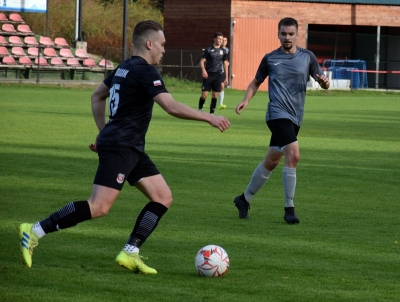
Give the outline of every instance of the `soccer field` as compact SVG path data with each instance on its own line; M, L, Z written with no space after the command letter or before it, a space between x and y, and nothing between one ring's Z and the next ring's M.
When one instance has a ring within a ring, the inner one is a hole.
M224 134L204 123L175 119L156 105L147 138L146 150L164 176L173 192L174 203L141 250L141 254L149 258L144 262L158 270L158 276L137 275L116 266L114 259L125 244L138 214L147 201L136 189L126 185L108 215L44 237L34 251L32 269L24 267L20 258L17 226L23 222L34 222L44 218L69 202L89 198L98 157L87 148L98 132L91 114L90 97L94 87L70 87L26 86L15 84L0 84L1 133L0 138L0 301L285 301L400 301L400 221L399 217L400 151L400 94L385 92L310 92L307 97L304 120L299 136L301 158L297 168L296 211L301 221L299 225L287 225L283 219L282 163L275 169L268 182L252 201L248 220L240 220L232 199L243 192L255 167L263 158L269 144L269 132L264 120L268 95L260 91L240 117L233 111L243 96L243 91L225 90L226 110L216 112L227 116L232 125ZM229 254L231 265L226 276L219 278L199 278L193 263L198 249L209 244L221 245ZM193 89L169 89L176 99L196 109L200 93L200 86ZM204 108L209 107L210 95Z

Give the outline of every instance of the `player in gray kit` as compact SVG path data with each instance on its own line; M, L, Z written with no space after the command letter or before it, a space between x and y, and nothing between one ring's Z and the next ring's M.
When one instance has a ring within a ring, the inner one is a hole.
M248 185L243 194L234 198L234 203L239 212L239 219L247 218L251 200L266 182L274 169L279 164L281 157L286 157L282 173L285 203L285 209L284 220L290 224L300 223L295 213L293 200L295 195L296 179L296 167L300 157L299 147L297 137L303 119L307 80L312 76L323 89L328 89L330 84L328 79L323 74L315 56L311 51L298 47L296 43L298 36L298 22L292 18L283 18L278 25L278 37L281 43L281 47L265 55L261 61L255 77L248 86L243 100L236 108L236 113L240 114L248 105L260 86L268 76L268 83L269 101L266 114L266 123L272 134L268 151L264 159L255 169Z

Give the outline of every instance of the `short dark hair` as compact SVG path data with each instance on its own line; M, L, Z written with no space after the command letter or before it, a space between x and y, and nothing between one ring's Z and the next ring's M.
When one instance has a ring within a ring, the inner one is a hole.
M219 32L215 32L214 37L215 38L217 38L219 36L223 36L223 33Z
M278 31L280 30L281 26L295 26L296 28L296 32L298 29L298 23L295 19L288 17L281 19L279 23L278 24Z
M135 47L139 46L143 37L147 37L147 36L150 32L154 32L163 31L162 25L154 21L150 20L146 20L138 23L137 24L134 29L133 34L133 43Z

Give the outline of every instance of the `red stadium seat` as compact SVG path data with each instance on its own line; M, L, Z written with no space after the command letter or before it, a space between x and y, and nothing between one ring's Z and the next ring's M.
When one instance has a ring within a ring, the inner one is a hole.
M48 63L46 59L42 57L38 58L36 58L35 61L34 61L36 65L44 66L48 66ZM38 63L39 61L39 65Z
M23 42L22 42L20 37L18 36L10 36L9 39L9 44L16 45L23 45Z
M80 63L79 63L78 59L74 58L68 58L67 61L67 65L70 66L77 67L81 67Z
M85 51L87 50L81 49L76 49L75 51L75 55L77 58L81 58L85 59L90 57L89 56L87 52Z
M12 55L17 56L24 56L26 55L22 47L16 46L14 47L12 47L11 51Z
M58 37L56 38L55 38L54 42L56 46L68 48L70 47L64 38Z
M19 32L26 33L32 33L32 32L28 25L24 24L19 24L21 25L18 25L17 29Z
M8 19L4 13L0 13L0 22L9 21Z
M112 62L108 60L103 59L101 60L100 60L98 64L100 67L104 67L108 69L112 69L114 68Z
M53 48L47 47L49 48L44 48L43 52L44 56L49 57L58 57L58 56L55 49Z
M0 57L10 56L10 53L9 53L7 48L3 46L0 46Z
M57 57L53 58L52 58L50 62L51 65L56 66L65 66L63 60L61 58Z
M53 42L49 37L45 37L41 36L39 40L39 43L45 46L47 46L54 47L54 43Z
M82 65L86 67L96 67L96 64L94 60L89 58L90 59L84 59Z
M23 57L19 58L19 64L24 65L31 65L33 64L30 58L28 57Z
M74 56L71 51L70 49L64 48L62 50L61 48L59 52L61 57L68 58L74 58Z
M34 36L28 36L24 38L24 43L28 45L33 45L37 46L39 44Z
M3 61L3 64L12 65L16 65L16 62L14 58L10 56L6 57L4 57L2 61Z
M8 45L8 43L5 38L6 37L0 36L0 45Z
M11 13L9 16L9 20L11 21L24 23L24 21L21 16L20 14L16 13Z
M39 57L38 56L39 49L36 47L29 47L27 51L29 56L35 57Z
M3 24L2 27L2 31L7 32L16 32L16 31L13 25L11 24Z

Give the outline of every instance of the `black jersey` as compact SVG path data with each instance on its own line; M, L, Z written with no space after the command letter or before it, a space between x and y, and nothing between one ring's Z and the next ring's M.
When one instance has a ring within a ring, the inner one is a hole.
M132 56L131 58L123 62L115 69L111 75L104 80L104 84L111 89L108 102L109 118L108 122L97 138L97 145L109 145L127 147L133 148L140 152L144 152L145 142L145 136L147 132L152 115L154 102L153 98L161 93L168 92L165 87L161 76L155 67L139 56Z
M217 73L222 74L222 70L224 70L223 63L223 62L228 60L226 50L223 48L216 48L213 46L208 46L204 51L202 55L202 58L206 59L206 64L205 68L208 74L209 73Z

